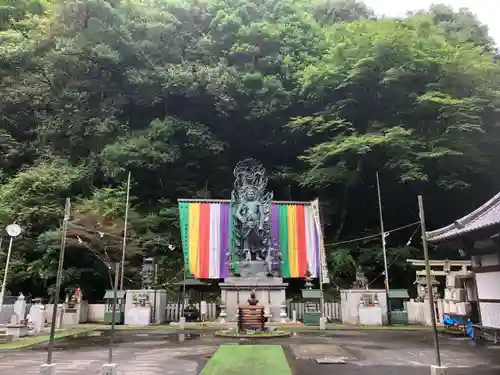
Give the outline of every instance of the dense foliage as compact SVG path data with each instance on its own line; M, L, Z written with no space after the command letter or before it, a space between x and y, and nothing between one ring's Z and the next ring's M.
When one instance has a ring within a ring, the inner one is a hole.
M182 267L176 209L176 198L229 198L233 167L242 158L253 157L261 161L272 175L270 186L278 200L307 200L319 196L327 235L327 249L333 287L350 285L358 265L379 286L382 267L380 238L350 242L345 241L378 233L379 227L375 173L379 170L386 230L418 221L416 194L424 194L429 228L445 224L486 200L499 187L499 148L500 68L494 62L495 47L486 30L470 13L437 6L399 20L376 18L371 10L356 1L256 0L0 0L0 226L16 221L23 227L23 235L14 242L13 263L9 278L9 291L45 295L54 283L65 197L70 197L73 203L64 281L65 289L79 286L94 299L110 284L106 263L120 258L128 171L132 176L129 241L127 248L127 284L133 287L142 256L162 256L162 284L176 277ZM414 275L406 272L405 258L419 255L418 233L410 246L404 246L416 227L411 227L388 236L391 284L405 287Z

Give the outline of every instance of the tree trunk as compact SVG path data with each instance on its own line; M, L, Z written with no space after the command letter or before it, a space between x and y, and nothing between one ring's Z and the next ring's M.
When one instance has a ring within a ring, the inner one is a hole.
M337 242L341 236L347 217L349 204L350 192L351 188L358 182L359 178L362 168L362 157L358 155L357 159L356 168L352 175L348 180L344 188L343 197L341 205L341 209L339 217L339 225L336 232L334 237L334 241Z

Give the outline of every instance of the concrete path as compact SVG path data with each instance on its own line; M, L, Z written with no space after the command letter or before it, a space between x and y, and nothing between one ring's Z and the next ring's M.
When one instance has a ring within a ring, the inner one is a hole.
M321 375L325 374L348 375L429 375L429 365L434 363L434 352L432 348L432 334L423 332L412 332L326 331L328 332L302 332L288 339L274 340L265 340L265 344L283 345L290 361L292 369L296 375ZM117 332L114 360L119 366L119 375L196 375L221 343L234 342L215 338L211 332L195 332L181 336L171 330L139 330ZM53 362L57 364L57 375L100 375L100 366L107 362L108 352L107 344L109 340L104 332L101 336L94 335L56 341L56 349ZM500 373L500 346L495 348L471 348L463 338L441 337L441 351L443 363L452 367L449 372L450 375L491 375ZM0 350L0 374L17 375L32 375L39 374L39 366L46 361L46 350L45 345L6 353ZM335 355L349 357L346 365L318 365L314 363L313 358Z

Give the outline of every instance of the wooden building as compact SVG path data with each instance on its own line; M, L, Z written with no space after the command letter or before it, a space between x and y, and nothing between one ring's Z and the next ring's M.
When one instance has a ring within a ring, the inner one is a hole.
M471 258L475 281L476 286L480 326L486 330L500 331L500 192L479 208L449 225L433 231L427 232L427 239L429 244L434 245L448 244L462 250Z

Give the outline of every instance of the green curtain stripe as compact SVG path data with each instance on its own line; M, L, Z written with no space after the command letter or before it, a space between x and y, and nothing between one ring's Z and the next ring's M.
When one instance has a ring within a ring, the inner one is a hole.
M290 266L288 250L288 205L279 205L278 217L279 219L279 238L280 244L281 268L281 274L283 278L290 278L291 275L290 270Z
M185 202L179 202L179 211L180 225L182 248L183 253L185 268L185 273L188 278L191 273L189 267L189 204L191 203Z

